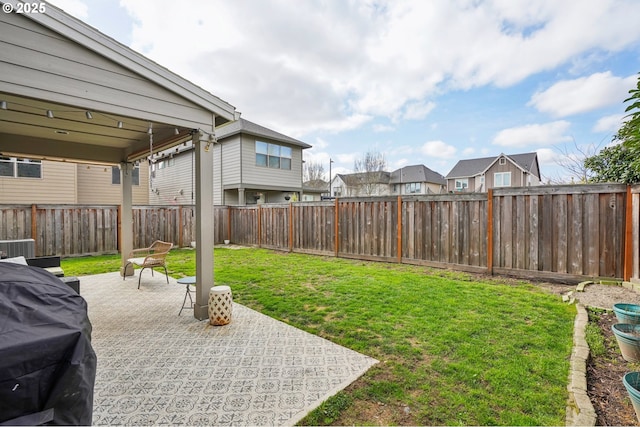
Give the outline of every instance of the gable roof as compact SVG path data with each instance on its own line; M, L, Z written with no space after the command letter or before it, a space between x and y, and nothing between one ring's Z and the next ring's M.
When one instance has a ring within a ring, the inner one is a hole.
M227 123L217 128L216 129L216 135L218 139L226 138L240 133L249 134L258 137L266 138L302 147L304 149L311 148L311 145L285 135L245 119L241 118L237 121Z
M336 177L339 177L346 185L351 187L355 187L367 184L388 184L390 179L390 173L385 171L378 171L374 172L366 172L347 174L336 174Z
M441 185L446 185L446 180L442 175L430 169L424 165L409 165L391 172L389 184L421 182L433 183Z
M321 179L317 179L303 182L303 191L308 192L329 192L329 183Z
M467 178L483 174L488 169L501 157L507 158L523 170L540 178L539 166L537 160L537 153L533 152L531 153L525 153L510 155L501 154L497 156L471 159L460 160L447 175L445 179L462 178Z

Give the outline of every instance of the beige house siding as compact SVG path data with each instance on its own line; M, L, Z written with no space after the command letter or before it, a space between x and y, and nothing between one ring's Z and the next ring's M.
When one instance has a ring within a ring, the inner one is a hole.
M78 199L77 203L84 204L120 204L122 195L121 185L116 184L112 184L112 166L77 164L77 174L78 182L77 189ZM149 204L149 191L148 166L146 162L140 164L140 185L133 186L133 204L137 204L144 205Z
M56 204L69 204L78 203L75 190L77 181L76 164L71 163L48 161L42 161L42 178L26 178L0 177L0 203L11 204L43 204L47 203Z
M238 204L238 194L237 190L226 191L222 189L223 185L225 189L242 187L242 174L243 170L241 166L242 158L241 145L242 147L242 137L238 134L225 139L223 143L214 146L214 205L234 204Z
M409 195L440 194L445 187L435 183L425 182L420 182L420 191L413 193L406 191L406 183L391 184L389 185L391 189L389 193L391 195Z
M476 191L476 188L480 187L481 183L480 182L480 176L474 177L468 177L468 188L464 191L469 192ZM454 192L458 191L455 186L456 179L451 178L447 180L447 192ZM482 191L486 191L486 182L485 187ZM458 178L461 179L466 179L464 178Z

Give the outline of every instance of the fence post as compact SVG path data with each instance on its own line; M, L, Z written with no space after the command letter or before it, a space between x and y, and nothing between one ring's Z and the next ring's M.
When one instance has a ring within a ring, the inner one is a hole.
M257 242L258 247L261 247L261 205L258 205L257 214L258 218L257 219L257 227L258 231Z
M119 254L121 251L121 245L122 223L122 206L120 203L117 208L117 250Z
M337 196L334 200L334 245L335 257L338 257L339 249L339 205Z
M179 231L178 240L178 245L179 247L183 247L183 211L182 205L178 205L178 227Z
M489 188L487 192L487 257L487 270L490 275L493 275L493 189Z
M226 207L227 213L227 240L231 241L231 210L229 206Z
M633 224L632 222L633 216L632 197L631 186L627 185L626 189L625 210L625 232L624 236L625 240L624 246L623 271L623 280L627 282L631 280L633 265Z
M400 263L402 262L402 220L403 222L402 213L402 197L399 195L397 198L397 262Z
M37 209L35 204L31 204L31 237L34 241L34 255L39 256L38 250L39 248L37 236Z
M292 252L293 248L293 203L289 203L289 252Z

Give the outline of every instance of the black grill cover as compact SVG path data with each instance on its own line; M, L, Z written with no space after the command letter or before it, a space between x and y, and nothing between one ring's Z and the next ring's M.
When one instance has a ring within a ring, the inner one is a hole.
M0 266L0 424L17 425L90 425L92 421L93 395L97 360L91 344L91 325L87 315L86 301L55 276L40 268L2 262Z

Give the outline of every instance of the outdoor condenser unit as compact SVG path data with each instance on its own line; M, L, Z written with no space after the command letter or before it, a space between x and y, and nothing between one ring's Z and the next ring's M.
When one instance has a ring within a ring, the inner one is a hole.
M6 256L10 258L12 257L23 256L26 258L31 258L35 257L35 243L34 239L18 239L16 240L0 240L0 251L7 255Z

